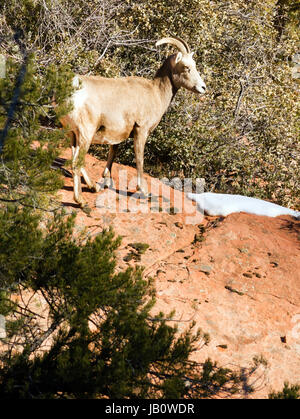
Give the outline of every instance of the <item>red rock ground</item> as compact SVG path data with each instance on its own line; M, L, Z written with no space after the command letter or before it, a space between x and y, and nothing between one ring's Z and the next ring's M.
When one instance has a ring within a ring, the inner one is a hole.
M73 200L73 183L71 178L65 177L65 186L60 193L60 198L67 211L77 210L76 228L80 231L86 228L89 234L95 235L110 224L123 239L118 255L119 269L136 264L146 267L144 275L155 279L157 298L155 310L168 313L175 308L174 323L177 323L180 331L184 330L192 319L205 332L210 334L210 343L193 354L195 360L203 361L208 357L227 367L250 367L253 357L262 355L268 362L268 366L256 375L254 384L256 391L249 396L245 390L244 397L256 398L265 397L273 390L281 390L285 380L293 384L300 382L300 223L287 215L271 218L240 213L231 215L225 218L209 217L194 219L194 224L189 223L188 213L171 214L165 211L165 207L176 207L182 199L182 193L166 187L162 192L156 191L152 202L123 196L128 187L122 171L127 170L129 190L134 192L136 169L114 164L113 177L117 181L115 189L101 191L95 195L84 188L83 195L92 210L89 215L80 210ZM100 181L105 162L100 162L89 154L86 158L86 167L92 179ZM147 243L150 247L139 257L130 245L138 242ZM188 211L196 210L194 204L189 202ZM144 212L140 213L134 212L138 204ZM155 187L161 185L158 180L152 180ZM146 175L149 186L152 179ZM119 211L115 210L114 205L120 206ZM69 151L63 157L70 158Z

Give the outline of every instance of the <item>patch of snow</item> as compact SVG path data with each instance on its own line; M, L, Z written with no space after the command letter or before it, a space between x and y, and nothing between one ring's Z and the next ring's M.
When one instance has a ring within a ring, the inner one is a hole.
M232 213L241 212L272 217L283 215L290 215L300 220L300 212L266 201L255 198L239 195L223 194L206 192L200 194L190 193L186 194L188 198L197 202L199 209L204 213L211 216L226 216Z

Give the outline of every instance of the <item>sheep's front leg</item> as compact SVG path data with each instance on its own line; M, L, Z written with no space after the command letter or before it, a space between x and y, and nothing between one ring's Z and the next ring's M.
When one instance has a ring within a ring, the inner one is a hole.
M85 155L88 150L89 146L89 142L84 140L80 133L74 137L72 145L72 164L74 187L74 199L85 212L89 212L87 203L84 200L82 196L81 178L81 174L82 174L89 188L97 190L96 184L91 181L84 167Z
M89 189L93 192L98 192L101 190L100 185L95 182L96 181L91 180L84 166L85 164L85 156L88 151L90 145L90 141L84 141L81 148L82 152L82 157L81 155L82 160L80 163L81 169L81 173L83 177L85 182Z
M143 176L144 154L144 149L148 134L149 133L142 131L144 130L137 130L134 137L134 147L136 160L137 172L137 190L141 192L143 195L147 196L148 192L147 189L147 184Z
M100 185L95 182L91 180L85 168L81 168L81 173L89 189L93 192L99 192L100 190Z
M80 148L77 144L74 146L72 146L72 165L73 177L74 187L73 185L74 193L74 200L81 206L79 207L83 207L85 206L85 202L82 197L81 178L81 168L79 164L79 158Z
M117 152L118 146L118 144L116 144L110 146L106 167L104 171L102 176L104 177L104 188L107 188L111 186L112 184L112 177L111 175L112 165Z

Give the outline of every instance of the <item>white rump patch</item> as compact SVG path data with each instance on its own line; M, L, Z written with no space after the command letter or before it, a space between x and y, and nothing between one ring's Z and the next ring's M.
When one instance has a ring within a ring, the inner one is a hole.
M74 88L79 88L80 86L80 80L78 76L76 76L73 78L72 85Z
M73 87L79 89L74 92L72 96L73 106L74 106L73 113L75 112L83 106L87 98L87 94L85 89L80 80L79 76L75 76L73 79L72 83Z
M77 91L73 94L73 98L74 109L78 109L82 107L86 101L87 95L84 89L82 89Z
M258 215L273 217L284 215L290 215L300 220L300 212L266 201L246 196L214 193L204 193L200 194L188 193L187 197L192 200L196 201L200 211L204 212L208 215L213 216L226 216L232 213L243 212Z

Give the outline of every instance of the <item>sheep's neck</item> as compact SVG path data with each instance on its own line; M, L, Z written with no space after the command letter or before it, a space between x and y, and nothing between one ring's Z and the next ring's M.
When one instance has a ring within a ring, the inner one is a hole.
M162 67L158 70L154 79L154 82L158 84L158 85L161 95L162 102L166 110L174 97L178 90L174 84L172 78L172 76L169 59L168 59L163 63Z

